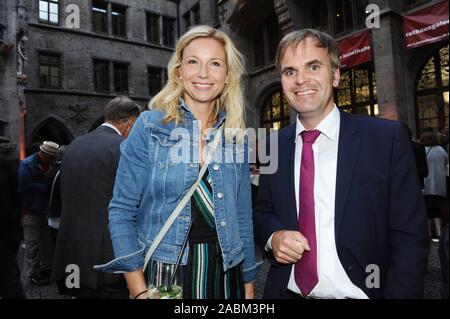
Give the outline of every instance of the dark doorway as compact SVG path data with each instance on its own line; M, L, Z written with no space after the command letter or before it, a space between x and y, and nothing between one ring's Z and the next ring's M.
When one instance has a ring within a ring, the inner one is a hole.
M31 135L29 142L27 146L27 156L38 150L40 144L44 141L52 141L57 143L60 145L68 145L73 140L73 136L64 124L53 118L49 118L41 123L34 131Z

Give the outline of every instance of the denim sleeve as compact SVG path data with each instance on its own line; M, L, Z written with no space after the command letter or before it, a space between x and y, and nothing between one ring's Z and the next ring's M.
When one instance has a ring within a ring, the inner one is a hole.
M138 242L137 222L138 210L144 189L145 185L145 181L148 181L148 139L143 118L146 113L142 113L136 122L129 136L121 145L121 156L117 172L113 194L112 198L109 205L109 229L111 236L115 257L115 259L106 264L94 267L103 271L119 273L134 271L143 267L144 259L144 245Z
M238 211L237 211L239 231L240 236L244 246L243 277L245 283L247 283L255 280L262 262L256 264L255 254L255 250L253 230L253 224L252 211L251 196L250 171L248 161L248 156L247 144L245 144L244 162L241 166L241 176L238 194L237 207Z

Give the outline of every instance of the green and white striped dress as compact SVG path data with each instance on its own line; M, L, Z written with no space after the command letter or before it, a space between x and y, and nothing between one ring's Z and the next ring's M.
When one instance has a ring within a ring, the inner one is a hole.
M240 299L245 297L243 280L241 266L237 266L225 272L223 270L223 260L216 230L213 197L213 184L207 169L194 194L191 199L191 210L193 222L189 236L189 242L190 252L188 262L185 268L184 276L183 295L183 299Z

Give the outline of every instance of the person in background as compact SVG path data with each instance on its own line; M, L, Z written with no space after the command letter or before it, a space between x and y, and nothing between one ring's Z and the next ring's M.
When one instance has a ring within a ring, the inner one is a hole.
M105 122L93 131L77 138L65 149L61 164L60 182L61 192L62 211L55 252L53 278L56 282L60 292L71 295L80 299L120 299L128 297L126 285L122 275L106 274L94 270L94 265L108 260L113 257L112 245L108 228L108 207L112 194L118 164L120 156L120 145L128 136L140 112L140 107L132 100L123 96L111 100L106 106L104 112ZM80 287L66 287L67 266L73 264L79 267Z
M446 174L448 162L448 155L442 147L438 143L436 135L433 132L427 131L422 133L420 138L421 144L425 146L428 169L429 173L425 180L425 186L423 192L429 220L429 232L430 236L434 242L438 242L441 234L443 209L446 203L447 188L446 181Z
M25 298L20 279L20 270L17 263L17 254L21 238L20 225L20 207L19 198L17 190L17 165L16 161L6 158L0 157L0 254L1 258L0 265L0 299L21 299Z
M425 146L415 141L412 134L411 130L406 126L408 128L408 132L411 139L414 155L418 173L421 187L422 190L424 187L424 180L428 175L428 168L426 155Z
M440 146L448 153L449 153L449 130L448 126L444 126L439 128L437 133L438 135L438 141Z
M61 160L66 147L64 144L59 147L59 156L56 162L50 170L49 170L45 176L46 181L49 192L49 206L47 216L49 229L50 229L53 247L56 247L56 240L59 227L61 212L61 201L60 180L60 176Z
M46 216L48 207L49 194L45 180L45 175L52 167L59 155L59 145L51 141L44 141L40 146L39 150L23 160L20 164L19 169L19 188L22 216L22 222L24 239L26 247L25 252L27 263L27 275L31 282L37 285L45 285L49 282L52 266L52 251L51 236L47 224Z

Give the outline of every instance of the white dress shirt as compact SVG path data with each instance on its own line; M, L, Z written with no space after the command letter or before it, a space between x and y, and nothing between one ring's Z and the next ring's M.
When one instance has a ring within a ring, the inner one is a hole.
M102 124L101 125L101 126L105 126L111 128L117 132L117 135L118 133L121 137L122 135L118 128L113 125L109 123L104 123Z
M335 201L338 145L340 126L340 113L335 105L333 109L316 127L321 133L312 146L314 155L315 176L314 181L315 218L317 249L317 257L318 283L307 297L316 298L339 298L368 299L367 295L359 288L353 284L347 275L338 257L335 239ZM294 173L297 214L299 210L299 186L301 157L303 141L300 133L306 129L297 117L296 129ZM296 293L301 294L295 280L293 264L288 285L288 289ZM271 247L271 237L268 242L268 246Z

